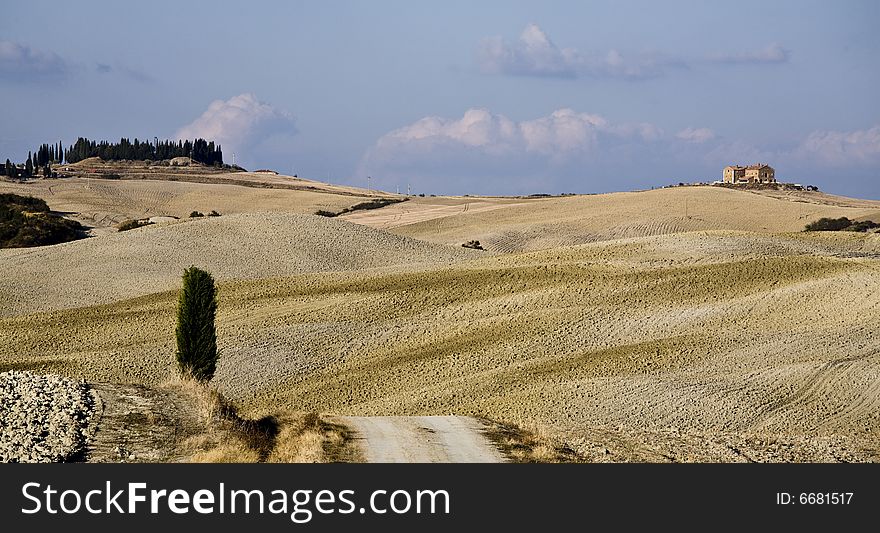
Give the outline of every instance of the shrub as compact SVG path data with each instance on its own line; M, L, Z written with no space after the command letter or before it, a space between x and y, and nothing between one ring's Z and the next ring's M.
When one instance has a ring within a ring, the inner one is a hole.
M50 212L47 204L42 199L6 193L0 195L0 248L16 248L40 246L62 243L85 237L85 228L79 223Z
M478 250L482 250L484 249L481 244L480 241L476 240L471 240L462 244L462 247L474 249Z
M189 216L191 218L202 217L204 216L201 212L197 211L192 211Z
M850 226L844 229L844 231L862 232L866 232L869 230L880 227L880 224L874 222L869 220L858 222L853 222Z
M142 221L131 219L127 219L119 224L117 227L118 232L127 231L127 230L136 229L148 225L153 224L148 221Z
M836 218L838 219L828 218L822 218L814 222L807 224L804 231L839 231L848 228L852 223L852 221L846 217Z
M215 210L213 210L209 212L207 216L212 217L216 217L221 216L220 213Z
M320 210L315 213L322 216L329 216L333 217L359 210L365 210L378 209L386 206L405 201L407 199L391 198L378 198L358 203L344 209L337 213L333 213L328 211Z
M49 212L49 208L44 200L34 197L25 196L9 193L0 194L0 203L3 207L12 208L20 211L39 212Z
M319 210L315 212L315 215L327 217L336 217L337 213L331 211L325 210Z
M215 318L217 305L216 292L213 277L207 272L193 266L183 273L183 285L179 295L176 332L177 346L176 358L181 372L186 376L190 376L201 382L207 382L213 377L218 357L216 342Z

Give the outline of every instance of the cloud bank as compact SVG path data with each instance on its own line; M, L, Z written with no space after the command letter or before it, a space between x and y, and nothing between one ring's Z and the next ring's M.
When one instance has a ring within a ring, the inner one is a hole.
M635 153L653 161L652 149L668 140L666 134L655 125L647 123L613 123L602 116L563 108L545 116L530 120L516 121L485 109L468 109L461 118L426 117L383 136L364 154L357 173L374 177L374 183L391 189L411 183L419 191L486 194L543 192L577 184L573 179L597 179L632 165Z
M711 129L705 128L695 128L689 127L680 131L676 134L676 138L693 143L703 143L715 138L715 134Z
M635 81L660 77L674 69L685 70L702 63L725 65L738 64L765 64L784 63L788 61L790 52L777 43L772 43L765 48L757 50L714 55L701 59L678 58L654 52L624 55L620 50L612 49L605 52L583 51L572 48L559 48L538 25L533 23L526 26L515 42L497 36L485 38L480 42L477 53L477 62L484 73L525 76L573 78L603 78Z
M258 100L254 94L244 93L225 100L216 100L210 103L207 110L192 122L182 127L174 134L174 138L181 139L203 138L221 143L224 153L224 160L231 162L232 154L236 153L236 162L244 165L256 163L288 151L293 137L297 132L294 118L290 113Z
M55 53L37 50L22 44L6 40L0 40L0 81L7 82L25 82L58 81L66 77L71 69L67 62Z
M869 129L846 132L836 131L813 131L798 148L796 154L822 164L836 167L856 165L880 165L880 126L875 126Z
M57 83L79 74L92 72L103 75L107 74L119 76L143 83L155 81L148 73L122 65L112 65L101 63L94 64L94 69L87 65L73 61L66 60L54 52L35 49L26 45L6 40L0 40L0 82L11 83Z
M667 68L684 66L683 62L653 54L642 54L632 57L624 56L620 51L613 49L603 53L583 52L573 48L558 48L537 24L528 24L516 41L511 42L499 37L484 38L478 49L478 61L482 70L487 73L534 76L565 77L569 78L584 77L604 77L636 80L661 76Z
M464 194L529 194L539 192L600 192L646 188L684 182L718 180L725 164L767 162L776 167L780 179L828 187L843 192L841 182L853 189L875 179L880 168L880 126L850 132L817 131L787 146L765 149L741 139L728 139L705 127L689 127L672 134L651 123L616 123L600 115L565 108L535 119L517 121L485 109L469 109L459 118L426 117L383 135L362 157L357 172L358 177L372 176L374 185L390 191L412 185L414 192Z
M709 60L717 63L728 64L763 64L786 63L790 58L790 52L777 43L772 43L762 49L731 54L717 54L709 57Z

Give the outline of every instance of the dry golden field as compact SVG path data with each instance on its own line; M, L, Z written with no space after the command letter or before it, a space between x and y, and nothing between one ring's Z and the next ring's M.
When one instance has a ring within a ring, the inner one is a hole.
M346 415L475 415L551 434L590 460L710 461L877 461L880 454L880 233L800 233L806 223L823 216L865 217L880 211L880 203L809 194L765 194L706 187L556 198L423 198L335 219L298 214L320 205L344 207L360 200L347 195L184 183L122 180L120 190L174 190L168 204L182 211L214 209L245 214L159 225L40 249L1 250L0 367L52 371L93 381L158 384L173 376L175 289L181 270L192 263L216 273L220 284L218 335L221 357L214 383L246 414L278 409ZM182 192L191 186L193 195L214 195L212 204L189 205ZM481 240L488 251L466 250L457 245L469 239ZM133 195L130 211L157 209ZM68 201L97 205L93 197Z
M346 219L432 242L448 244L460 244L472 239L479 240L487 250L505 253L536 250L583 244L605 240L704 230L729 230L759 232L794 232L802 230L805 224L822 217L840 217L859 218L867 215L880 216L880 202L849 199L824 194L781 191L742 191L707 186L668 188L648 191L547 198L416 198L381 210L357 212L344 215Z
M92 228L92 234L115 233L115 226L124 220L168 216L185 218L193 211L207 213L214 209L222 214L261 212L275 212L312 214L321 209L336 212L359 202L378 197L395 197L388 194L262 173L235 173L231 174L213 174L205 178L211 183L196 183L184 181L126 179L120 180L85 178L81 177L40 181L24 184L0 181L0 193L24 194L44 199L52 210L64 213ZM297 188L274 188L282 181L288 181L288 186ZM249 184L230 186L229 182Z

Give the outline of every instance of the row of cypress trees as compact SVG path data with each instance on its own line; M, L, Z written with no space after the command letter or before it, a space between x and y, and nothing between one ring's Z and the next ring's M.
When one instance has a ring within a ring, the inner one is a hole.
M41 165L36 164L37 159L30 152L23 169L19 168L7 158L4 165L0 166L0 175L22 178L29 178L35 175L37 170L41 168L44 176L48 177L52 174L51 165L48 161Z
M74 144L60 154L64 161L74 163L90 157L100 157L105 160L160 160L178 157L190 157L195 161L208 165L223 164L222 147L214 142L203 139L173 141L169 140L159 141L157 137L153 141L123 138L117 143L111 143L107 141L95 141L81 136Z
M142 141L136 138L132 141L123 137L117 144L106 141L96 141L81 137L72 145L65 149L60 141L56 144L41 144L35 152L29 152L24 166L31 169L26 175L33 176L33 169L44 168L51 164L74 163L90 157L100 157L105 160L161 160L179 157L190 157L195 161L208 165L223 164L222 147L214 142L203 139L170 141L166 140ZM11 176L4 167L0 172Z

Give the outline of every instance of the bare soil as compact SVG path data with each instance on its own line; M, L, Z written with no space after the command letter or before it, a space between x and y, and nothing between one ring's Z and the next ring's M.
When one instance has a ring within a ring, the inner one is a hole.
M376 463L489 463L504 462L504 457L484 434L485 428L481 422L473 418L454 416L430 416L406 417L339 417L338 422L352 429L355 443L361 450L367 462Z
M206 428L206 418L190 399L171 390L132 384L96 383L91 385L100 400L94 435L87 447L86 458L88 462L178 462L188 460L193 453L182 445L187 439L204 432Z

